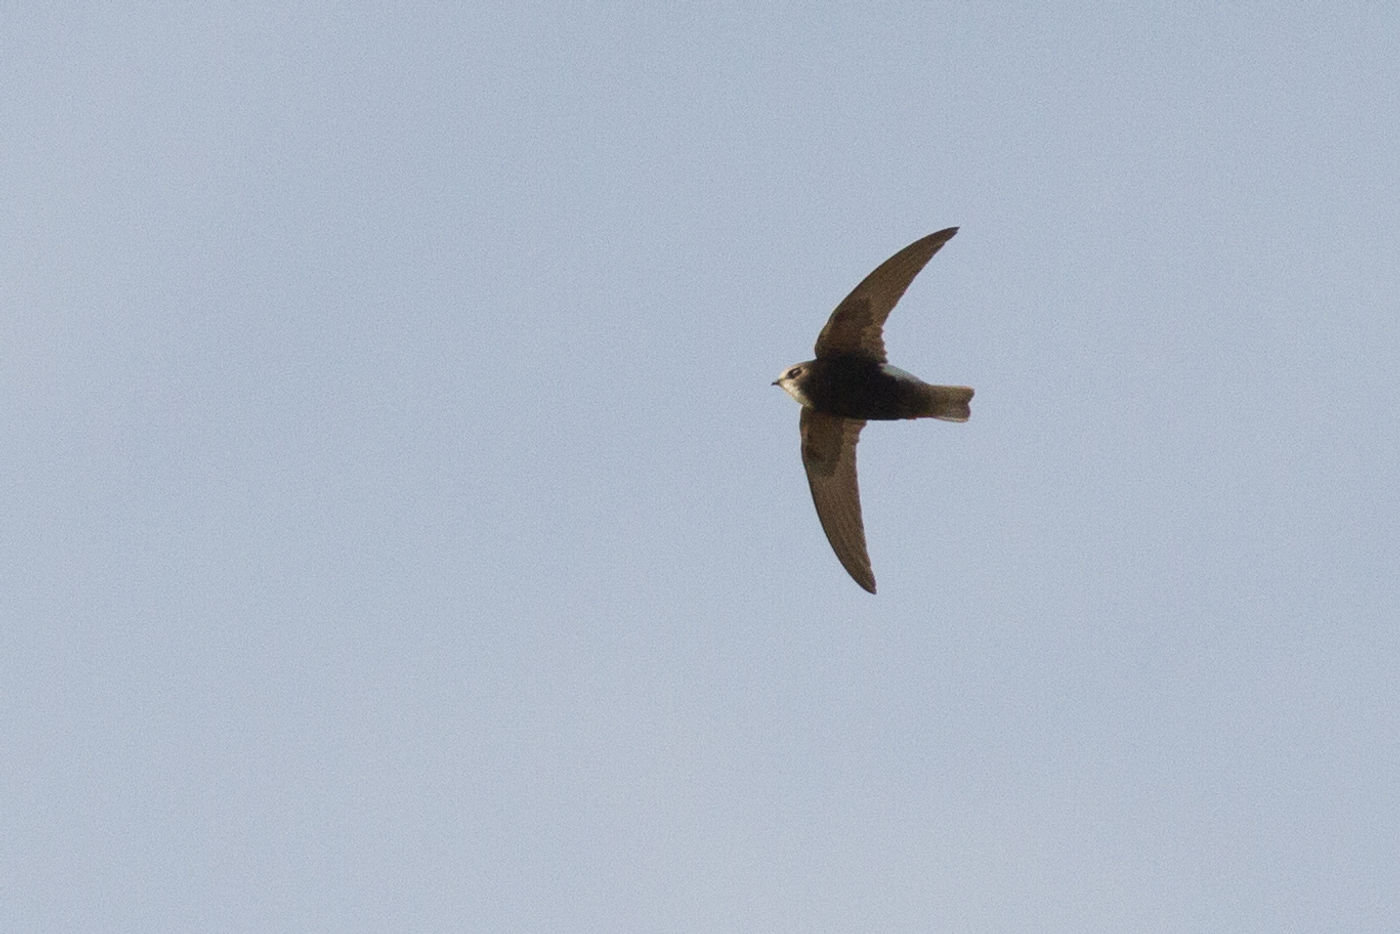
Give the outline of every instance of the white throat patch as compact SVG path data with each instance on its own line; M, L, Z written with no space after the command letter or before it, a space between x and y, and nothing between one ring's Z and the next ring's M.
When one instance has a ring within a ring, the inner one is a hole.
M780 378L779 385L796 401L803 406L810 407L811 403L807 396L799 387L796 380L787 378Z

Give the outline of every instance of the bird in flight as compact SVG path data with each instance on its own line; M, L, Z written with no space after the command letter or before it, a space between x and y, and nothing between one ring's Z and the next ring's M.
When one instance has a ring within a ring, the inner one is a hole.
M856 445L867 420L932 418L960 422L968 421L973 388L930 385L888 364L882 334L885 321L916 275L959 228L952 227L924 237L899 251L870 273L833 311L815 344L816 359L788 367L773 384L780 386L800 404L801 455L819 520L841 564L861 587L873 594L877 590L866 547L856 471Z

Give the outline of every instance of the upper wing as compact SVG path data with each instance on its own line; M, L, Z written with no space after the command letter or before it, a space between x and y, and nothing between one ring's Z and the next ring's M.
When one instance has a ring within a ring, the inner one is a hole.
M876 593L875 580L866 548L862 519L856 468L856 445L865 421L820 413L804 406L801 411L800 423L802 457L819 520L840 562L858 584L871 593Z
M885 321L914 278L934 255L957 231L957 226L927 236L900 250L869 274L835 309L819 336L815 346L816 356L860 355L885 363L886 357L882 334Z

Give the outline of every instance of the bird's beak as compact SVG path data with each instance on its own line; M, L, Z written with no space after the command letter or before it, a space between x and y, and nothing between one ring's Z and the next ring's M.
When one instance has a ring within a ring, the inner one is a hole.
M780 381L778 380L774 380L771 384L771 385L776 386L780 385Z

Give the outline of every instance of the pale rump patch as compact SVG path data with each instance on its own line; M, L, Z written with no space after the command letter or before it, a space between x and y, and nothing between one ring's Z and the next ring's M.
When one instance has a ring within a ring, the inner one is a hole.
M921 380L909 373L887 363L881 363L880 370L897 381L918 384L922 382Z

